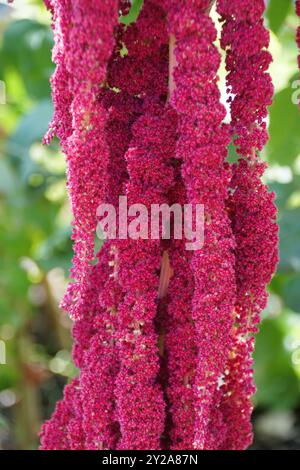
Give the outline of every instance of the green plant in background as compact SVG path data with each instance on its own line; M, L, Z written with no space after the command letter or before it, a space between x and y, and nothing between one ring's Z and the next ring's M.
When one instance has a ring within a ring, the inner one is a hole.
M52 114L52 106L50 96L49 77L53 69L51 60L52 36L47 17L41 2L27 2L26 7L15 6L19 19L12 14L3 18L1 26L0 76L5 85L6 103L0 106L1 134L0 183L0 232L1 254L0 281L0 338L5 341L7 364L1 366L0 385L0 440L3 446L16 446L26 448L36 446L40 422L48 412L59 395L60 387L74 371L70 361L69 323L58 309L58 302L65 284L65 278L70 258L69 212L65 194L65 165L56 145L46 149L40 143ZM16 423L13 427L14 436L11 432L11 423Z
M0 278L0 338L6 345L6 365L0 365L0 448L35 448L40 421L49 415L64 383L76 373L70 359L70 323L57 307L66 283L71 257L70 218L65 189L65 163L56 143L47 149L40 144L52 114L49 79L54 67L51 61L52 35L49 25L50 21L41 0L24 0L15 3L14 12L0 8L0 77L5 104L0 104L0 242L1 249ZM293 10L293 2L288 0L271 0L268 5L267 20L271 29L271 50L275 60L271 70L276 89L275 99L270 111L270 140L265 156L271 165L266 175L277 195L281 236L281 259L278 271L270 287L270 300L258 338L255 357L258 392L256 396L257 410L263 412L280 410L295 411L300 405L300 136L298 130L299 112L292 100L294 83L297 78L297 52L294 39L297 23Z

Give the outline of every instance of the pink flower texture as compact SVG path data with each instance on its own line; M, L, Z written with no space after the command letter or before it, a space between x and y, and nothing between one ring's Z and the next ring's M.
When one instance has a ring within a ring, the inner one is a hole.
M267 70L272 59L268 51L269 35L263 23L264 0L217 0L222 27L220 44L226 55L227 82L231 120L224 125L226 110L220 99L218 75L221 58L217 45L217 30L209 14L213 2L206 0L145 0L137 21L125 26L118 22L119 15L127 15L132 4L124 0L46 0L53 18L55 72L51 80L55 113L44 142L57 135L67 159L67 183L73 216L74 256L70 284L62 304L73 320L73 360L81 373L65 389L64 396L41 431L41 450L125 450L246 449L252 443L251 398L255 391L252 367L254 339L267 298L266 286L270 281L278 260L278 234L274 196L260 180L266 168L259 155L268 139L266 119L273 95L273 86ZM179 204L204 205L204 247L193 252L185 250L185 240L119 239L105 241L100 251L95 254L94 241L97 222L97 208L102 201L117 206L119 195L127 196L129 204ZM234 165L228 162L228 147L233 140L239 159Z

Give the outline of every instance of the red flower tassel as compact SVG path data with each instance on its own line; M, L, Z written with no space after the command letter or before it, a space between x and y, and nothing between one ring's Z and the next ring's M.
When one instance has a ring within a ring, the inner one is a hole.
M191 2L169 2L169 29L176 39L175 53L177 64L174 73L176 87L171 101L178 113L179 121L178 127L180 135L177 147L177 157L183 160L182 174L187 190L187 200L194 205L204 203L205 215L205 243L203 248L194 252L191 263L195 281L195 288L193 300L193 319L195 323L198 358L194 384L195 402L195 429L193 447L197 449L205 449L209 434L209 418L214 405L213 396L218 386L218 381L224 372L226 361L232 345L232 331L235 294L234 258L233 250L235 245L225 204L230 174L223 164L227 154L228 132L221 125L225 115L225 109L220 103L220 96L217 84L217 73L221 58L213 43L216 38L216 31L212 21L207 14L210 5L209 1L199 0Z
M218 448L223 449L236 450L248 448L252 441L251 420L252 405L251 398L256 389L253 382L252 357L254 345L253 333L256 333L261 311L266 307L267 299L266 286L270 281L278 260L278 228L276 224L276 209L274 205L274 194L270 194L260 180L266 166L259 162L257 151L262 149L268 138L266 127L267 106L272 103L273 89L270 76L266 71L271 61L271 56L266 50L269 44L269 35L263 24L264 0L218 0L218 10L224 23L221 44L226 51L227 83L232 96L231 102L232 134L236 136L235 143L238 153L243 156L238 163L233 165L233 175L230 187L230 206L233 230L236 241L236 265L237 299L234 313L235 317L234 343L226 370L226 379L222 391L221 407L226 431Z

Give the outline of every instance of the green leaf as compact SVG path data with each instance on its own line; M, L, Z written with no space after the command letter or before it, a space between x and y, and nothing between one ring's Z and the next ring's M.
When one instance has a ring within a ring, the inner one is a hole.
M300 238L300 208L296 208L298 209L288 210L284 212L279 222L280 224L280 259L279 270L284 272L291 273L295 273L300 272L300 246L299 242Z
M14 173L8 162L4 159L0 157L0 194L9 194L12 190L14 187L16 183L16 178Z
M267 147L267 152L270 162L275 162L284 165L291 165L299 154L300 150L299 115L299 111L297 105L293 104L292 97L293 90L290 83L289 86L275 95L274 102L270 110L270 126L269 130L270 134L270 140Z
M133 2L129 13L125 16L121 16L119 20L120 22L121 23L127 25L132 23L136 21L142 8L143 4L143 0L133 0Z
M50 99L46 99L41 101L26 114L23 115L20 120L16 130L9 138L6 143L6 152L13 157L13 159L18 165L20 169L20 181L26 184L30 175L34 173L45 173L31 157L29 151L33 143L38 142L42 146L41 141L47 129L49 122L52 118L53 108L52 103Z
M256 399L259 406L281 409L285 409L295 406L299 401L299 392L298 381L292 366L289 354L284 347L285 332L280 319L267 319L263 321L260 332L257 336L256 340L255 359L255 379L257 387Z
M269 3L267 11L267 16L269 20L269 25L271 30L276 34L282 26L288 14L291 4L291 0L269 0Z
M13 22L7 27L4 33L0 57L1 69L1 74L6 81L6 76L11 70L15 70L21 77L25 87L31 98L36 99L40 99L49 96L50 90L49 78L55 66L51 63L52 35L50 28L37 22L26 19Z
M234 146L234 141L236 137L236 134L232 139L229 145L228 150L228 156L227 158L230 163L236 163L240 157L236 151L235 144Z
M0 415L0 430L7 430L9 427L9 425L5 417L1 414Z
M282 296L286 306L295 312L300 313L300 276L296 276L286 282L283 289Z
M28 148L35 142L41 140L46 131L53 112L53 107L50 99L46 99L41 101L19 120L19 125L8 141L8 150L14 155L22 157L27 156Z

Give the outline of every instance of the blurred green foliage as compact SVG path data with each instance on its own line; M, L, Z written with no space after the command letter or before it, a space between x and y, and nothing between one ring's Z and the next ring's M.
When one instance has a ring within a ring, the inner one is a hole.
M6 343L7 365L0 365L0 448L36 448L40 421L49 416L65 382L76 373L70 357L70 322L57 306L66 284L71 257L70 228L70 213L65 188L65 164L56 141L47 149L40 144L52 114L49 79L54 67L51 61L52 35L49 16L40 0L21 0L15 2L14 11L0 8L0 62L1 98L5 97L5 103L0 105L0 339ZM271 49L274 59L271 69L276 91L274 103L270 110L270 141L263 155L271 164L265 178L277 195L281 236L281 258L278 271L270 287L270 300L257 341L255 357L255 371L258 390L255 401L258 410L296 410L300 405L300 151L299 116L297 106L291 101L295 90L292 86L297 77L297 52L294 39L297 24L292 0L270 0L268 4L266 19L271 29Z

